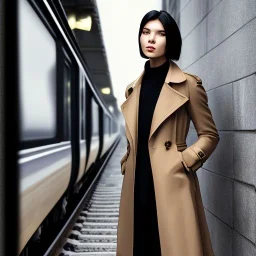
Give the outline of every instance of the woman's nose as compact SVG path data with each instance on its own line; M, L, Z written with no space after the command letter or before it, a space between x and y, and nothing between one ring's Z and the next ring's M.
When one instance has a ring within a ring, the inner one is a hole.
M155 37L152 33L149 37L149 42L153 42L151 43L155 42Z

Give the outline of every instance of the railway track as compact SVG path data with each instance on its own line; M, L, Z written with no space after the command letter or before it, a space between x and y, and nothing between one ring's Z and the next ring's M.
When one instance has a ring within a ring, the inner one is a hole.
M117 230L119 211L119 206L121 190L123 176L121 175L120 164L120 160L123 154L123 150L125 147L125 141L121 137L121 142L111 150L115 152L109 154L110 160L106 159L107 164L104 164L86 193L78 205L67 223L46 253L43 255L66 256L74 256L103 255L112 256L116 255Z

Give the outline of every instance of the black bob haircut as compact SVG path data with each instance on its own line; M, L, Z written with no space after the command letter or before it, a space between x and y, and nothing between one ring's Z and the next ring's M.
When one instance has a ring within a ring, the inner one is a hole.
M145 16L143 17L140 25L138 38L139 44L140 55L144 58L149 59L143 52L141 48L140 39L143 29L147 22L152 20L159 19L163 26L165 30L166 38L166 57L169 59L175 60L179 60L181 51L182 44L182 40L179 28L175 21L172 17L168 12L162 10L160 11L152 10L145 14Z

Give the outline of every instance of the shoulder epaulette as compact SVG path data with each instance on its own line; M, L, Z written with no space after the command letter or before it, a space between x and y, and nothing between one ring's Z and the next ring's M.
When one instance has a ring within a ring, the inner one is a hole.
M193 74L187 72L183 72L195 78L197 82L197 84L202 84L202 80L200 79L201 78Z

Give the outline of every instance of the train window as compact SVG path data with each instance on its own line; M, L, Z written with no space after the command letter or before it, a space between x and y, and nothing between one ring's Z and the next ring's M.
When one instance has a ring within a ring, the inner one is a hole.
M70 93L71 87L71 70L69 65L66 61L65 63L64 68L64 116L63 114L64 120L63 132L64 134L63 139L66 140L70 140L71 138L71 96L71 91Z
M82 76L82 80L80 89L81 91L80 96L81 94L81 139L84 140L85 138L85 132L86 134L85 127L85 123L86 117L85 108L86 104L85 99L86 99L85 95L85 91L86 81L84 76Z
M103 117L104 121L104 136L107 132L107 118L105 114L104 115L104 119Z
M111 131L112 119L108 119L110 120L109 125L109 136L111 136Z
M111 134L115 133L114 132L114 122L111 118Z
M107 115L104 115L104 133L106 136L109 132L109 119Z
M117 131L117 126L116 122L113 122L113 133L116 133Z
M20 137L22 141L36 140L50 138L55 138L57 129L56 113L57 109L56 98L56 42L48 30L28 2L29 1L21 0L19 7L19 82L20 86L19 91L19 98L21 123L20 128Z
M93 136L97 136L99 133L99 108L97 104L93 98L92 99L92 115L93 125L92 134Z
M115 123L112 119L111 129L111 133L114 134L115 132Z

